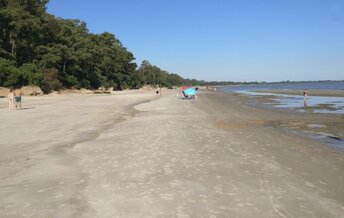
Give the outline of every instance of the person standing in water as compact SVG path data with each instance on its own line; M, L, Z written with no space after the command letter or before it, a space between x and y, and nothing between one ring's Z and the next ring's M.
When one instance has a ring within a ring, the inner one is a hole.
M304 98L305 102L307 99L307 89L305 89L303 93Z
M308 106L307 103L307 89L305 89L303 93L304 99L304 107L306 108Z

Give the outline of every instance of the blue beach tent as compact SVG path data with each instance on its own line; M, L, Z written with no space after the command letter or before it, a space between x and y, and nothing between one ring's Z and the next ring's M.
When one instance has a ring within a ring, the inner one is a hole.
M197 91L193 88L188 88L184 90L184 94L188 96L192 96L196 95Z

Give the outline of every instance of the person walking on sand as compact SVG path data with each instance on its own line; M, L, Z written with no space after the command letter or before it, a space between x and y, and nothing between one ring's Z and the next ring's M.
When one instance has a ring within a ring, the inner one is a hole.
M9 110L14 110L14 93L12 89L11 89L9 94L8 95Z
M21 102L22 98L21 93L21 91L19 90L14 97L15 101L15 109L21 109L21 105L22 107Z

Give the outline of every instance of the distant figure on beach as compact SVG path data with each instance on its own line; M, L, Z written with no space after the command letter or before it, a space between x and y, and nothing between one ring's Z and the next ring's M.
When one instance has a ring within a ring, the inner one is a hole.
M156 92L157 96L159 93L161 96L161 86L158 91L157 89Z
M15 109L21 109L22 105L21 104L22 98L20 89L15 95L14 97L15 101Z
M305 102L307 99L307 89L305 89L303 93L304 98Z
M14 97L15 95L12 89L11 89L9 94L8 95L9 110L13 110L14 108Z
M304 99L304 108L308 107L307 106L307 89L305 89L303 93Z

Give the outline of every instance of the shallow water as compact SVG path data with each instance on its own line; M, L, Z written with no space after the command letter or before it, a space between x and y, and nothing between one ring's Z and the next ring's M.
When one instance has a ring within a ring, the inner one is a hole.
M284 83L274 83L262 84L240 85L225 86L221 90L226 92L229 91L245 91L266 90L276 89L285 90L302 90L306 89L315 90L344 90L344 81L326 81L322 82L298 82L292 83L294 82Z
M274 96L270 99L274 102L265 103L268 105L272 105L273 107L284 108L293 108L301 112L305 112L308 111L318 113L327 113L340 114L344 114L344 97L338 97L318 96L314 96L308 97L305 102L302 96L289 95L285 94L263 93L259 93L251 91L235 91L238 93L254 96Z
M305 89L318 90L344 90L344 81L325 81L323 82L308 82L286 83L253 84L251 85L235 85L222 87L219 91L226 92L237 92L243 94L254 96L274 96L271 100L273 102L267 102L266 105L271 105L272 107L283 108L292 108L298 111L303 112L323 113L340 114L344 114L344 97L308 96L307 100L305 103L303 96L299 96L283 94L263 93L258 93L254 91L261 90L301 90Z
M340 115L344 114L344 97L336 97L312 96L307 98L307 102L305 102L303 97L292 95L281 94L267 93L261 93L250 91L235 91L238 93L247 95L252 96L272 96L271 101L273 101L264 103L272 107L281 108L290 108L296 110L300 112L325 113L339 114ZM322 142L335 148L340 149L344 151L344 139L331 134L318 132L319 131L306 131L307 135L311 138ZM327 127L321 124L309 124L308 126L315 129L320 128Z
M336 114L340 116L344 115L344 97L313 96L308 96L306 103L302 95L293 95L269 93L258 93L257 90L269 90L273 89L292 90L301 90L305 88L311 89L330 90L344 90L344 81L339 82L318 82L314 83L270 84L248 85L222 87L219 91L224 92L234 92L250 96L272 96L268 101L264 103L267 107L276 108L288 108L299 112ZM340 136L327 133L322 131L321 128L327 128L322 124L312 123L307 126L312 130L303 131L290 129L290 131L306 136L330 146L344 151L344 139Z
M344 151L344 139L338 137L331 134L315 131L302 131L288 130L296 134L301 134L301 135L305 134L310 138L314 140L318 141L329 146L333 147L342 151Z

